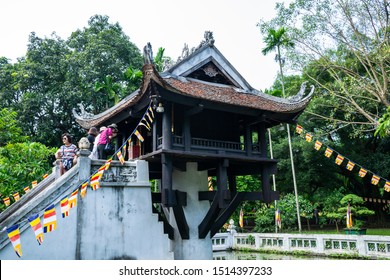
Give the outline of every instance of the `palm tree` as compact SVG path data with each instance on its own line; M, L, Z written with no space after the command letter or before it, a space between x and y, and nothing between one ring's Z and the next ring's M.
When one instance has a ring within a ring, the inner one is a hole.
M263 41L266 45L262 50L263 55L267 55L270 52L276 49L277 53L275 59L279 64L280 73L282 89L283 98L285 98L284 79L282 65L284 63L284 59L282 59L280 52L281 47L293 47L294 43L287 37L287 29L282 27L277 30L271 29L273 28L268 29L267 35ZM289 147L291 163L295 196L296 203L298 226L300 232L301 230L301 224L299 207L298 194L295 174L295 170L292 149L291 139L290 132L290 127L287 123L287 130Z

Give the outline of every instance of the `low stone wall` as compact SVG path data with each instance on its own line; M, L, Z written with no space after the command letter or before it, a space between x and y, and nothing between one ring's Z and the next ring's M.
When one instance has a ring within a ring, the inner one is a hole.
M234 249L238 250L242 249L259 250L268 250L286 252L300 251L320 255L329 255L342 254L355 256L379 258L390 258L390 236L363 235L321 234L281 234L252 233L248 234L240 233L228 234L218 233L213 238L213 250L220 250ZM229 246L230 242L234 245Z

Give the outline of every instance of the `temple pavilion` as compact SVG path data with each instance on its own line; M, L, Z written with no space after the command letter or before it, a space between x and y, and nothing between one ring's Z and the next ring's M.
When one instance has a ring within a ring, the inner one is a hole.
M210 207L198 227L198 238L205 238L209 232L212 237L229 218L242 201L257 200L269 203L279 198L278 193L272 190L270 184L270 175L275 174L277 161L268 157L267 129L282 123L295 123L310 101L313 91L306 95L304 85L297 94L289 98L280 98L265 94L253 88L228 61L216 47L211 32L206 32L204 40L195 48L190 51L186 47L176 63L159 74L153 62L152 48L149 43L144 49L143 79L140 88L109 109L97 115L74 111L75 120L85 129L116 123L120 132L116 145L121 145L129 136L140 121L148 107L152 104L154 119L150 127L143 126L138 129L143 137L143 143L136 136L129 142L126 160L141 159L149 162L149 178L159 181L159 191L152 193L153 202L161 206L161 210L172 209L182 239L189 239L189 231L184 209L187 203L186 191L173 189L172 174L173 170L186 171L187 163L196 163L198 171L206 171L208 176L216 178L216 187L210 191L207 184L199 191L198 200L210 200ZM236 186L236 177L241 175L260 175L261 181L258 191L250 192L239 192Z

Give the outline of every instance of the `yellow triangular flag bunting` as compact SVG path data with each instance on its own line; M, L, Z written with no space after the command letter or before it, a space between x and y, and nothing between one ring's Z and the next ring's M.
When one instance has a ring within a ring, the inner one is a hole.
M112 158L108 159L105 163L104 167L104 171L108 170L112 161Z
M306 134L305 138L307 142L311 142L312 140L312 135L310 133L306 133Z
M121 151L119 150L117 153L118 158L122 165L123 164L125 163L125 160L123 156Z
M329 158L332 154L333 152L334 151L330 148L327 148L325 152L325 156Z
M346 167L348 170L352 171L355 165L356 164L351 161L349 161Z
M154 119L154 114L153 110L151 106L150 105L148 109Z
M6 206L7 208L10 204L10 198L8 197L4 198L3 199L4 203Z
M15 253L16 253L19 258L22 256L21 244L20 239L20 235L19 226L16 224L8 228L7 229L8 236L14 248Z
M367 172L367 170L366 170L362 168L361 168L359 172L359 176L363 178L366 174Z
M68 197L64 197L61 201L60 203L61 209L62 218L65 218L69 216L69 209L70 209Z
M321 142L317 140L315 143L314 147L317 151L320 150L320 149L322 145L322 143Z
M143 137L138 130L134 130L136 131L134 133L141 142L144 142L144 138Z
M371 181L372 184L374 185L378 185L380 179L379 176L375 175L373 175Z
M28 186L24 188L24 192L27 194L30 190L30 187Z
M341 165L344 159L344 157L343 156L339 154L336 158L335 162L337 165Z
M13 199L14 197L15 202L21 199L20 198L19 192L17 192L13 194Z
M149 114L149 112L147 112L146 115L148 118L151 124L152 122L153 124L153 119L152 118Z
M150 123L147 123L146 119L144 119L145 123L142 122L142 121L138 124L143 126L146 127L146 128L149 132L151 129L150 125L148 124Z
M87 189L88 183L89 182L86 182L82 184L80 190L80 195L83 199L86 195Z
M90 183L91 188L94 190L96 190L100 188L100 181L99 183L100 178L101 178L99 174L96 174L92 176Z
M38 182L37 181L33 181L32 184L32 188L35 188L37 186Z
M302 126L298 125L296 127L296 133L301 134L303 130Z
M385 188L385 191L390 192L390 181L386 181L384 188Z
M76 189L76 190L72 192L70 197L69 198L69 207L72 208L76 207L77 205L77 199L78 193L78 189Z
M52 205L45 209L43 220L44 226L44 233L50 232L56 230L57 223L55 207L53 203Z
M240 210L239 220L239 224L242 229L244 225L244 217L242 216L244 216L242 208Z

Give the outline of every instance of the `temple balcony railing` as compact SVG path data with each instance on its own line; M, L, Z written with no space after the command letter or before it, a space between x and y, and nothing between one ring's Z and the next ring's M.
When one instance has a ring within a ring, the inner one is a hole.
M240 154L245 155L247 154L247 150L244 144L239 142L225 141L192 137L191 142L190 151L201 151L213 153L216 153L220 151L224 151L228 153ZM176 135L172 135L172 143L173 149L178 150L185 150L184 137ZM254 155L260 155L259 148L259 144L253 144L252 146L251 153ZM162 137L158 137L158 148L162 148Z

